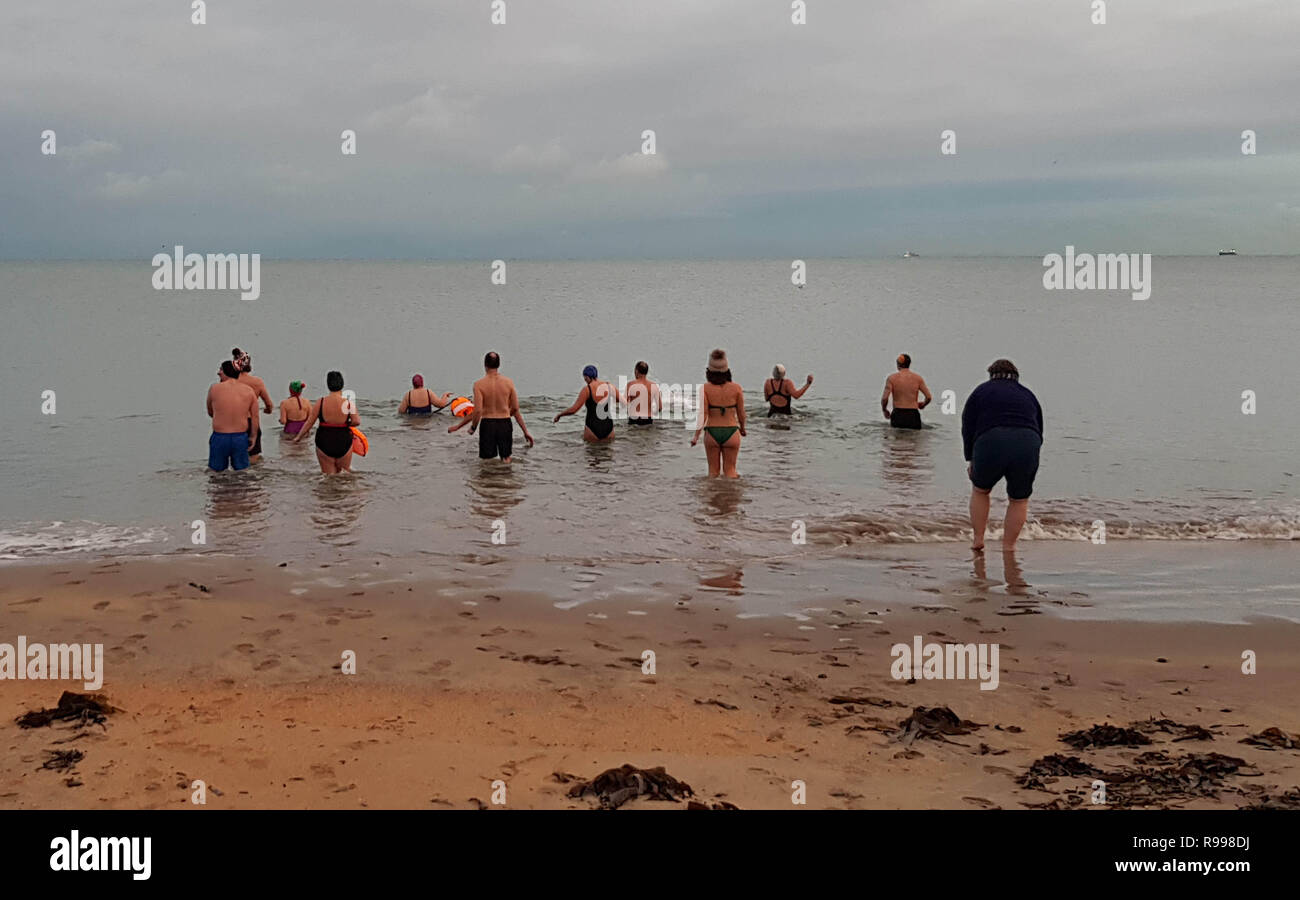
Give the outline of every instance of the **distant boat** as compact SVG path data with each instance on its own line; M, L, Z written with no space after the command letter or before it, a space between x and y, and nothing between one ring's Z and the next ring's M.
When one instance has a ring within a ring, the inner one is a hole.
M1238 252L1234 249L1227 249L1218 251L1218 256L1236 256Z
M903 258L912 258L917 257L920 255L913 250L908 250L903 254Z

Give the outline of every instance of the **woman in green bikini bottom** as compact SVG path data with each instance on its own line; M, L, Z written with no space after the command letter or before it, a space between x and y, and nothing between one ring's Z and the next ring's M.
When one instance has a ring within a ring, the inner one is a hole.
M739 477L736 465L742 437L746 435L743 389L733 381L725 351L716 349L711 352L706 374L707 382L702 388L703 401L701 405L699 424L691 441L692 447L698 442L702 433L706 434L705 446L710 477L722 475L731 478Z

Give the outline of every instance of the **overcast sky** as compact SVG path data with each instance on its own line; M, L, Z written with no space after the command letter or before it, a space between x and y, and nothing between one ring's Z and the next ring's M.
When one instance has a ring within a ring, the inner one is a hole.
M6 0L0 20L0 258L147 258L163 246L305 258L410 258L795 257L970 254L1039 255L1063 248L1197 254L1229 245L1250 253L1295 253L1300 246L1300 3L1295 0L1111 0L1105 25L1091 24L1091 0L808 0L808 25L792 25L789 0L506 0L507 25L490 24L491 1L209 0L206 26L191 25L189 0ZM957 156L940 155L940 132L956 131ZM1258 132L1258 155L1240 153L1244 129ZM44 129L57 132L57 156L39 153ZM344 128L357 131L357 155L339 152ZM640 154L645 129L656 131L658 155Z

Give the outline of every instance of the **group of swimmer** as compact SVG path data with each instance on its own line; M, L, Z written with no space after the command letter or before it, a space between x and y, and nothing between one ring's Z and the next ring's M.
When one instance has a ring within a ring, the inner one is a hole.
M982 552L992 488L1005 477L1009 502L1004 524L1003 547L1013 547L1027 518L1029 498L1038 466L1043 429L1042 410L1034 394L1019 383L1019 371L1010 360L1000 359L988 367L989 379L970 393L962 412L963 447L971 486L970 511L974 551ZM500 355L491 351L484 357L484 376L474 383L472 399L434 392L417 373L397 409L403 415L430 415L449 406L459 421L447 429L452 433L468 426L470 435L478 434L480 459L513 460L513 419L531 448L535 441L523 419L514 382L500 372ZM264 380L252 374L252 357L235 347L231 359L223 361L206 399L213 430L209 443L209 469L244 469L261 457L260 403L268 414L274 410ZM289 396L278 405L284 439L300 442L315 428L316 455L323 474L349 472L361 418L344 391L343 374L330 370L325 379L329 393L314 403L303 399L304 382L290 381ZM715 348L708 357L697 426L690 442L693 448L703 436L710 477L738 478L737 463L742 438L747 435L744 391L733 379L725 350ZM555 415L554 422L585 409L583 439L594 444L613 440L615 423L610 402L627 403L629 427L652 426L664 407L659 385L649 379L649 365L641 360L625 392L600 377L594 364L582 369L584 384L573 404ZM934 399L923 377L911 371L911 357L904 353L896 359L897 370L887 378L881 400L882 413L895 429L922 429L920 412ZM813 374L798 388L778 363L763 386L769 417L791 415L793 402L812 388Z

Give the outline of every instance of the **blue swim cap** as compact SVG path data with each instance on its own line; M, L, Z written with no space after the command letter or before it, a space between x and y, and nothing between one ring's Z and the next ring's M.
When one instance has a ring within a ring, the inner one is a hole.
M582 375L586 377L596 378L598 375L597 368L593 365L587 365L583 370Z

